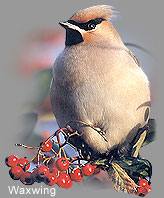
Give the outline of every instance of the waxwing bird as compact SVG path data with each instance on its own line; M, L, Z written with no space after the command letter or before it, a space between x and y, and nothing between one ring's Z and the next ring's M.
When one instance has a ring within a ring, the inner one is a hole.
M95 151L103 154L131 139L135 136L138 130L147 124L149 118L150 108L150 97L149 82L145 74L139 64L138 60L132 52L125 46L118 33L111 23L112 11L112 7L107 5L98 5L77 11L68 21L59 24L66 29L66 35L65 48L56 60L53 69L53 80L51 86L51 94L52 108L58 123L60 127L64 127L69 121L74 121L73 127L78 130L81 135L82 140ZM75 121L79 121L87 124L81 128Z

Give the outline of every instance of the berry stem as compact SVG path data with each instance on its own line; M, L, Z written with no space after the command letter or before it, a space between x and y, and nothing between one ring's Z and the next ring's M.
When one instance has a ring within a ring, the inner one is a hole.
M28 149L39 149L39 147L35 147L29 146L22 144L15 144L15 146L22 147Z
M56 155L58 154L52 147L51 151Z

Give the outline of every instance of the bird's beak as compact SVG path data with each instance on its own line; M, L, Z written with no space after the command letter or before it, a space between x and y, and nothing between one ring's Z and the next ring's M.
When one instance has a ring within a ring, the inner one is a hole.
M79 27L68 22L59 22L60 25L66 29L70 29L75 30L81 33L81 34L85 32L85 30L79 28Z
M59 22L60 25L66 29L67 27L68 29L68 22Z

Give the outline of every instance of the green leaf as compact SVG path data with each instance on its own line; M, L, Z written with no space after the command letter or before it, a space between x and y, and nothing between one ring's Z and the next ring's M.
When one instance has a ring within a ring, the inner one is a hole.
M143 177L141 178L147 177L151 178L152 172L152 166L150 162L148 160L139 158L129 157L123 157L118 160L113 161L115 162L121 166L135 182L138 182L139 177Z
M136 193L138 185L132 180L124 169L118 164L114 162L112 164L113 172L112 176L112 180L114 184L114 187L116 191L121 191L133 194Z

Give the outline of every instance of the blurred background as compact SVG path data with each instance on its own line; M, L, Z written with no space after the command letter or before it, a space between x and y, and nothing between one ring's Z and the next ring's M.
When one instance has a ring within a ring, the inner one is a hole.
M2 115L1 124L2 143L1 156L3 161L5 157L12 152L17 153L23 153L14 147L14 143L23 143L33 145L37 145L55 131L58 127L56 122L55 117L52 113L49 95L49 88L52 76L51 73L51 68L54 63L56 58L60 52L64 49L65 33L63 29L59 27L58 22L68 19L76 10L98 4L111 4L118 12L117 16L112 19L114 25L120 34L124 42L136 44L146 49L149 53L143 51L134 47L129 47L135 54L138 58L144 70L147 74L151 82L152 102L152 117L159 118L158 109L160 109L158 101L158 93L161 83L158 77L159 71L159 49L162 44L160 38L161 33L158 21L162 18L160 10L160 1L155 2L147 0L142 1L138 0L134 1L128 0L123 1L119 0L98 1L94 0L90 1L78 1L72 0L68 1L60 0L60 2L51 0L47 1L38 0L32 1L33 0L25 1L18 0L12 1L1 1L0 6L1 35L0 36L1 60L0 59L1 98L0 107ZM155 142L153 144L144 148L143 155L152 162L156 170L158 170L156 157L159 155L152 154L155 147ZM4 172L4 184L7 186L13 184L8 175L7 171L3 166ZM157 177L153 177L154 185L156 189ZM5 197L8 197L7 187L4 188ZM157 191L153 191L150 197L153 197ZM121 198L125 195L121 193Z

